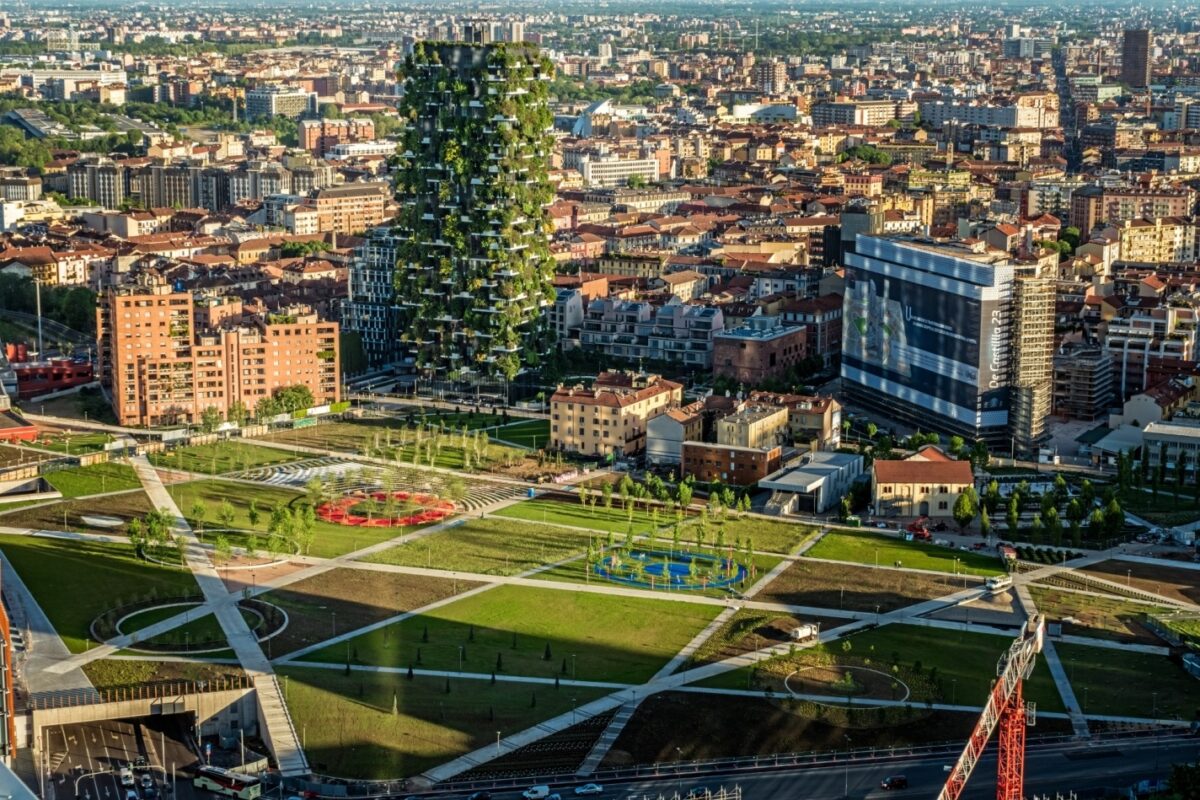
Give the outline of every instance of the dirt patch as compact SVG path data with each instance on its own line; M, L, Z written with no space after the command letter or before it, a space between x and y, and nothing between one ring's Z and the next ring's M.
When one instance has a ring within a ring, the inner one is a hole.
M236 570L226 569L224 565L217 568L219 574L223 580L228 591L232 592L268 583L272 580L305 569L309 565L287 561L282 563L274 562L263 562L262 566L251 569L240 569ZM230 563L237 565L242 560L236 559Z
M754 600L845 610L886 612L952 593L963 588L980 585L980 578L968 576L940 576L897 570L836 564L823 561L800 559L790 566L755 596Z
M1173 600L1192 603L1200 603L1200 571L1180 567L1162 566L1132 562L1113 560L1102 562L1079 571L1116 583L1160 595Z
M214 664L198 662L133 660L98 660L84 665L82 669L96 689L104 689L140 685L154 682L179 680L183 681L218 680L222 678L238 678L245 674L237 665Z
M845 736L850 733L855 747L883 747L965 740L977 721L976 713L931 712L914 707L914 722L890 727L845 729L816 719L799 717L770 700L737 696L710 695L676 692L655 695L642 703L605 760L604 766L746 756L765 754L834 750L846 748ZM1069 732L1069 723L1059 726L1060 720L1038 719L1038 734L1051 733L1058 726Z
M12 527L53 530L64 530L64 522L68 530L112 534L124 534L124 527L108 528L97 528L88 525L81 519L81 515L100 515L120 518L125 521L146 516L153 508L147 495L141 489L92 499L58 502L19 510L0 516L0 525Z
M283 609L289 614L289 625L270 642L273 658L322 641L335 635L366 626L402 612L413 610L480 585L466 581L347 568L338 568L260 596Z
M1030 590L1038 609L1051 620L1062 620L1062 630L1064 634L1157 645L1162 641L1142 624L1141 620L1146 613L1154 613L1159 610L1155 606L1077 593L1035 585Z

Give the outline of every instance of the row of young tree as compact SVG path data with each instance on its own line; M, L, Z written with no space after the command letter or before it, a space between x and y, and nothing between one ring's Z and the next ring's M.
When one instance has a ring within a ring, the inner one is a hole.
M1110 486L1102 493L1100 506L1096 506L1096 489L1088 479L1081 481L1077 495L1072 497L1064 476L1058 475L1051 490L1041 494L1034 493L1026 480L1014 487L1007 500L1002 496L998 481L992 479L981 498L972 486L958 495L951 513L955 521L963 531L977 520L981 536L990 536L994 530L992 517L1003 511L1009 538L1022 538L1022 511L1032 506L1037 507L1028 526L1029 541L1036 545L1046 543L1061 547L1066 540L1074 547L1082 547L1085 521L1090 540L1099 541L1114 539L1121 535L1125 524L1125 514L1118 501L1116 490Z
M283 413L289 414L312 407L316 404L314 395L309 387L302 383L278 388L270 395L259 399L252 412L240 399L231 403L226 414L214 406L206 407L201 413L200 426L203 432L210 433L216 430L224 421L232 422L240 427L246 425L252 418L260 421L269 419Z
M941 435L931 432L917 432L898 440L889 433L881 431L874 422L866 422L863 427L866 437L857 439L857 452L864 456L865 466L869 467L872 460L891 460L897 457L897 450L915 451L926 445L939 446L955 459L969 460L974 468L981 469L987 466L990 461L990 454L986 443L980 440L969 445L962 436L951 436L944 444ZM842 423L843 435L848 446L854 422L845 418Z

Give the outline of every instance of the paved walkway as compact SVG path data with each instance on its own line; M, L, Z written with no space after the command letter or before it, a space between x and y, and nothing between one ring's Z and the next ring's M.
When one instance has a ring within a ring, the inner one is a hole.
M4 558L0 580L9 613L11 630L24 632L24 652L15 654L18 667L27 690L32 693L69 690L92 690L93 686L79 667L61 671L52 671L52 667L71 657L69 650L42 609L8 560Z
M1070 682L1052 641L1047 637L1043 640L1042 656L1045 660L1070 719L1074 733L1078 736L1087 738L1091 736L1086 717L1083 714ZM1029 584L1024 582L1015 586L1020 604L1030 618L1039 612L1029 590Z

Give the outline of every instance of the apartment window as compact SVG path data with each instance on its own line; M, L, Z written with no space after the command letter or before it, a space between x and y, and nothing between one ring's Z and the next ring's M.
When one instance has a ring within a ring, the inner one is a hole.
M938 510L947 510L948 506L947 501L939 501L938 506Z

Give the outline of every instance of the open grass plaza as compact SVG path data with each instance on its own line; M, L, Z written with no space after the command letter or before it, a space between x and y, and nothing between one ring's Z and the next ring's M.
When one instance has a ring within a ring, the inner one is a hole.
M28 632L22 658L29 693L127 692L162 681L249 682L278 703L276 716L258 719L254 741L289 736L305 769L330 779L405 782L412 790L462 780L577 773L582 777L629 765L845 748L848 741L882 747L960 740L980 711L1002 656L1029 615L1042 613L1054 624L1024 689L1039 718L1031 737L1185 722L1196 716L1200 688L1155 631L1194 635L1199 574L1188 565L1157 565L1112 551L1078 551L1057 563L1021 565L999 591L987 584L1010 568L990 551L910 541L895 531L844 528L720 507L669 486L657 497L592 464L590 473L566 463L557 483L530 481L525 474L558 467L532 450L547 431L543 420L501 420L484 414L417 420L343 420L278 432L253 440L214 441L50 470L45 480L59 496L0 508L6 598L23 610L15 626ZM55 450L93 453L107 442L103 434L48 437Z

